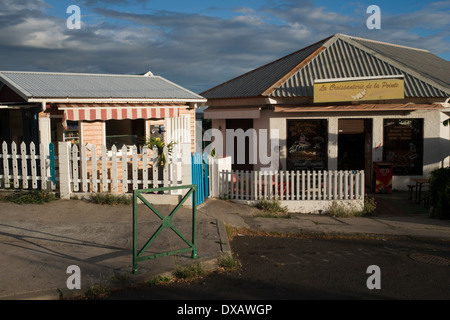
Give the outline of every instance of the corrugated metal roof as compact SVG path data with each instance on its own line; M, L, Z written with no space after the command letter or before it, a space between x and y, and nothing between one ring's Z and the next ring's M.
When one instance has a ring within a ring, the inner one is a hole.
M439 57L426 50L401 46L359 38L348 37L353 41L388 58L405 67L412 69L423 77L436 82L441 85L446 87L450 87L450 62Z
M54 73L33 72L0 71L0 80L27 99L54 99L59 98L82 99L147 99L151 100L160 99L197 100L204 100L204 98L159 76L120 75L100 74Z
M303 61L324 44L327 39L325 39L314 44L268 64L233 79L217 87L212 88L200 94L208 99L220 98L249 97L259 96L265 91Z
M319 54L309 63L272 92L269 96L276 97L288 97L313 96L313 85L315 80L322 79L385 76L404 75L405 83L405 97L447 97L450 93L450 84L447 85L448 91L446 92L435 86L445 85L445 82L441 80L434 85L427 81L427 77L414 71L413 66L409 66L402 69L384 60L380 55L376 56L342 39L338 39L325 50ZM424 55L427 57L436 57L428 52L404 48L396 48L388 52L396 52L398 59L410 52L419 56ZM430 58L431 64L441 63L441 69L444 69L445 63L434 58ZM432 77L430 75L431 80L436 80L437 74ZM408 60L404 60L412 63L416 58ZM449 75L442 75L443 80ZM404 71L411 68L412 72ZM382 46L390 48L387 44Z
M338 34L307 47L311 50L303 49L295 53L207 91L203 94L207 99L245 97L250 95L238 95L247 91L249 87L253 87L253 96L261 96L265 90L256 85L261 81L266 89L272 86L266 82L271 81L273 88L267 95L273 97L313 97L313 84L315 79L327 79L365 77L403 75L405 80L405 97L448 97L450 93L450 62L440 58L425 50L411 48ZM302 61L298 60L294 62L286 59L293 55L301 59L311 59L298 70L294 70ZM277 76L268 77L273 70L278 70ZM287 75L286 80L273 86L277 81Z

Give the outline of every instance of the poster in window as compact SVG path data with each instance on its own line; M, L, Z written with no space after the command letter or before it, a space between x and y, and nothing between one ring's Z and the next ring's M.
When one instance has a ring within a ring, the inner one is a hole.
M384 137L383 160L393 163L393 175L422 175L423 171L423 119L384 119Z
M327 166L327 120L287 120L287 170L326 170Z

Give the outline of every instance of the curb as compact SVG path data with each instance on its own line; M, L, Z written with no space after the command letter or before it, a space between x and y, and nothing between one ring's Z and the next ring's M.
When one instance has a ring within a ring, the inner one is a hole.
M221 246L221 250L223 254L231 254L231 248L226 231L225 225L224 225L223 221L217 219L216 222L216 223L218 230L219 238L219 242Z
M50 289L42 291L24 293L11 296L6 296L0 297L0 300L60 300L62 297L62 293L59 289L55 288L56 289Z

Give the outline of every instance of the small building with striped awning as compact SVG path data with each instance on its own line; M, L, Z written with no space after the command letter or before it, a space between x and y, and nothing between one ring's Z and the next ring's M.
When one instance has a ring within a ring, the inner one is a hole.
M144 137L156 135L169 140L192 145L190 150L195 151L195 109L205 104L206 99L172 82L148 72L142 75L91 74L7 71L0 71L0 141L19 143L23 142L47 145L51 142L68 141L81 145L92 144L97 146L106 145L109 149L113 144L120 148L124 145L139 145ZM182 126L185 133L175 136L173 129Z

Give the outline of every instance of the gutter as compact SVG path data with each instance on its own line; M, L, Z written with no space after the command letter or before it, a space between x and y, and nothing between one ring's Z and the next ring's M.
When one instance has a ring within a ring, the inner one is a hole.
M190 103L196 103L205 104L208 99L140 99L132 98L128 99L106 98L93 99L85 98L29 98L27 102L32 102L45 104L56 103Z

